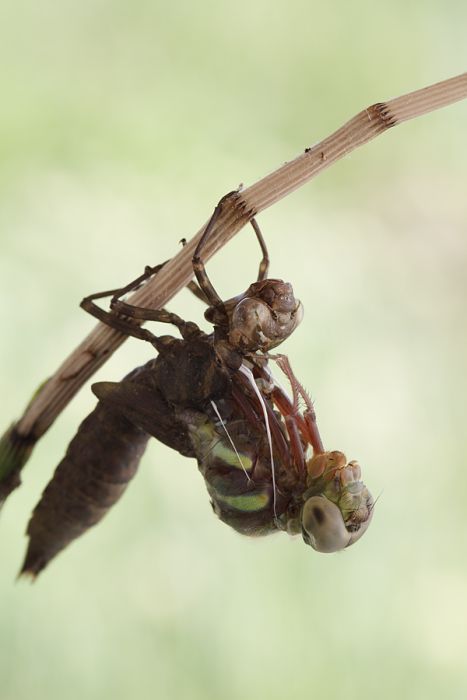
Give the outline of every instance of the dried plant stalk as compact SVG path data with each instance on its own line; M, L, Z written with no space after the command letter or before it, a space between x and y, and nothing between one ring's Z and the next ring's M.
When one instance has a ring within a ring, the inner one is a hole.
M458 76L390 100L372 105L358 114L331 135L240 193L239 197L228 201L203 252L203 259L207 260L224 245L256 214L283 198L344 156L397 124L467 98L467 72ZM18 473L30 454L33 446L49 427L78 390L127 338L100 322L65 361L31 401L22 417L6 434L0 442L0 503L2 499L2 483L4 492L10 492L19 482ZM166 264L152 280L130 297L130 303L151 308L161 308L190 281L193 275L191 260L198 241L203 231L204 226L179 253Z

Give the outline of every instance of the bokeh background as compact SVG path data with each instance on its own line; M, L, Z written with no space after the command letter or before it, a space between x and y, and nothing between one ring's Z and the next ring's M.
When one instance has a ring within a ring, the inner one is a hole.
M100 526L63 553L33 586L14 580L23 556L27 518L81 419L95 403L86 386L39 444L24 473L24 483L3 509L0 522L0 695L2 700L167 698L171 700L279 698L466 698L467 689L467 460L466 450L467 256L467 105L465 101L392 130L260 216L271 254L273 275L292 281L307 311L304 323L284 347L297 373L313 395L325 444L361 461L367 483L379 500L371 529L355 547L339 556L319 555L283 535L250 542L214 519L196 464L152 441L137 478L117 507ZM125 283L148 265L167 259L207 219L219 197L241 183L250 184L324 136L367 105L466 71L466 2L318 2L306 0L236 2L54 1L3 0L0 12L0 198L1 380L0 425L6 428L20 414L36 386L53 371L94 324L77 306L84 294ZM219 292L227 297L246 287L256 273L259 250L247 229L208 265ZM116 380L152 354L141 342L129 341L96 376ZM183 292L170 307L203 324L201 303Z

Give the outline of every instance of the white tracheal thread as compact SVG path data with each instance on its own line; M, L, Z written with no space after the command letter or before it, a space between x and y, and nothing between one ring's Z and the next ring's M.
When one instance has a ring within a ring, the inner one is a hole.
M288 392L285 388L276 378L273 374L269 367L266 365L264 368L265 373L267 374L269 379L273 384L275 386L279 388L285 396L289 399L290 403L292 403L292 400Z
M274 516L277 520L276 503L277 499L276 490L275 468L273 455L272 442L268 416L266 406L263 398L256 384L253 374L249 368L242 364L238 370L246 377L253 388L258 398L263 412L270 453L272 482L273 490L273 508Z
M224 421L221 416L217 406L215 402L212 399L210 402L224 430L234 450L240 464L246 476L248 481L251 481L251 478L248 473L239 454L231 436L228 431Z

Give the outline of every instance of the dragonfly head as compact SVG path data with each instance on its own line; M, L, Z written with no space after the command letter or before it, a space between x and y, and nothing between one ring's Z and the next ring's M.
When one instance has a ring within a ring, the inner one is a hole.
M361 478L360 465L355 460L347 464L345 456L339 452L329 452L312 459L307 467L312 473L310 488L302 510L302 534L305 542L319 552L330 553L345 549L360 539L369 526L373 512L374 500ZM320 462L311 463L319 458ZM317 477L316 470L321 473ZM316 489L319 484L319 493Z

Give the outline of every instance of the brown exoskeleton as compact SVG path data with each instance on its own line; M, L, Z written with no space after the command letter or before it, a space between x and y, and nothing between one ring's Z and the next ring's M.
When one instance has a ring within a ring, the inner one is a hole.
M197 325L167 311L133 307L119 298L142 283L161 267L147 268L143 275L123 289L91 295L82 301L82 307L105 323L129 335L152 343L159 355L118 382L101 382L91 386L100 403L81 425L35 509L28 527L29 545L22 572L36 576L61 549L100 520L121 495L135 473L150 435L185 455L196 458L218 517L243 534L260 535L280 530L303 535L304 541L319 551L330 552L348 547L364 533L371 519L373 500L361 480L359 464L347 461L341 452L325 452L319 435L312 403L293 373L285 355L273 357L289 379L292 390L291 400L274 379L268 366L269 351L281 343L299 325L304 312L289 283L267 278L269 261L264 241L255 219L251 221L263 254L257 279L246 292L224 302L212 286L201 259L202 248L221 209L221 199L195 252L192 265L199 284L190 283L190 288L209 304L205 317L215 326L212 334L203 333ZM182 337L157 336L139 325L143 321L156 321L175 325ZM111 295L111 312L95 305L96 299Z

